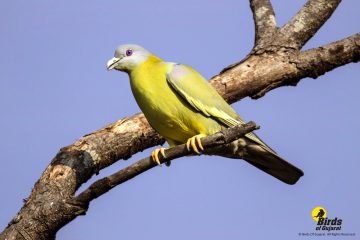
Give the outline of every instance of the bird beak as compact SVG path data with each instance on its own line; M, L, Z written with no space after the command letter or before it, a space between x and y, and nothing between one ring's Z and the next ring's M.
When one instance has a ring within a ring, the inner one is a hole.
M121 59L122 58L118 58L114 57L108 61L107 64L107 68L109 71L115 68L117 64Z

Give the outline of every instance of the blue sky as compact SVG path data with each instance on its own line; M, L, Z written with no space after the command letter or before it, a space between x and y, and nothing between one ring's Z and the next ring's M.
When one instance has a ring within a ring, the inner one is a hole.
M119 72L108 72L104 66L119 44L138 43L167 61L187 63L208 78L216 74L223 68L243 58L253 48L254 28L248 1L231 0L217 1L167 1L163 0L153 1L138 0L128 1L20 1L0 1L0 130L2 134L0 141L1 160L0 177L1 196L0 203L0 229L4 228L22 205L22 199L28 196L33 185L60 148L70 144L82 136L126 116L130 116L140 111L131 94L127 75ZM77 218L58 233L58 239L136 239L296 239L299 232L314 232L315 224L311 217L312 208L319 205L325 207L330 218L343 218L343 232L359 232L360 197L358 192L360 179L358 172L360 166L358 140L360 116L358 95L360 69L358 64L348 64L314 80L306 78L295 87L286 87L275 90L258 100L245 99L232 105L247 120L253 120L262 127L257 134L282 156L305 171L305 176L294 186L286 185L244 162L217 157L188 157L174 162L170 168L158 167L118 187L92 203L86 216ZM359 31L359 0L343 1L332 17L304 48L311 48L343 38ZM278 26L284 24L298 11L305 1L273 0ZM136 155L126 162L120 161L102 172L98 178L105 176L149 154L151 149Z

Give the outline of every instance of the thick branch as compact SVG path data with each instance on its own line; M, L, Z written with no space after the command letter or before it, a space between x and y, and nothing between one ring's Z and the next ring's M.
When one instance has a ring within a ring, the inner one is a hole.
M58 230L77 216L85 213L87 206L79 205L79 203L71 200L76 190L92 176L96 172L120 159L126 159L136 152L141 151L151 146L164 143L164 140L150 127L143 114L137 114L132 117L120 120L97 131L83 137L70 146L62 148L49 165L44 172L33 188L31 194L20 211L9 224L8 226L0 236L0 239L53 239Z
M280 32L288 38L288 47L296 49L301 49L310 38L316 33L332 14L340 3L342 0L309 0L295 16L285 25L281 28Z
M303 53L296 51L281 50L271 54L266 52L260 55L254 54L249 56L243 61L226 69L219 75L210 80L213 85L228 102L234 102L247 96L256 99L261 97L271 90L283 86L295 86L300 80L309 76L317 71L316 69L327 64L331 60L332 64L322 68L320 73L322 74L342 65L352 62L359 62L359 33L338 42L318 48L307 51ZM315 59L317 53L322 53L323 58ZM337 48L337 56L331 56ZM305 58L306 54L310 57L314 57L312 60ZM309 61L314 61L311 65ZM306 64L303 67L302 63Z
M253 14L254 21L255 25L255 46L259 45L259 41L262 39L271 37L274 32L276 28L276 23L275 14L272 6L269 0L250 0L250 4Z
M95 182L87 189L80 194L75 200L81 203L81 205L87 205L94 199L102 195L118 185L137 176L138 175L156 166L155 162L150 158L152 157L147 157L107 177L101 179ZM217 146L221 146L229 143L242 137L246 134L258 128L254 122L250 122L243 125L239 125L231 128L225 129L212 135L206 137L201 139L201 142L204 148L205 149L212 148ZM165 150L166 159L160 156L160 162L162 163L192 154L192 151L188 150L185 144L184 144Z

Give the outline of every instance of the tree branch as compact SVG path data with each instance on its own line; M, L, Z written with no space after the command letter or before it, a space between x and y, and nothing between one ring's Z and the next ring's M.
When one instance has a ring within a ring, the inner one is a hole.
M287 41L290 47L296 49L301 49L310 38L316 33L332 14L340 3L342 0L309 0L296 15L285 25L279 31L290 40Z
M275 14L272 6L269 0L250 0L250 6L253 13L253 17L255 25L255 46L259 45L261 40L262 39L271 37L276 29L276 23Z
M304 75L312 78L316 78L321 75L332 70L337 67L353 62L358 62L360 59L360 33L358 33L349 37L329 44L302 52L298 57L295 62L298 69L301 69L301 71Z
M296 86L299 81L307 77L314 77L323 74L347 63L356 62L360 61L359 50L359 33L331 44L304 52L295 51L291 51L285 48L281 48L276 52L269 52L265 51L261 54L257 53L250 54L246 59L223 70L221 74L214 77L210 81L226 100L231 103L248 96L254 99L257 99L263 96L270 90L283 86ZM321 70L317 69L322 66ZM335 57L334 53L337 53Z
M150 169L158 165L149 156L109 176L96 181L92 185L77 196L74 200L80 203L80 205L87 205L94 199L102 195L118 185L125 182ZM225 129L214 134L201 139L201 143L205 149L221 146L233 142L248 133L258 128L254 122L249 122L249 123ZM167 149L165 151L166 159L160 156L160 162L162 163L192 154L192 151L187 150L186 144L182 144L175 147Z
M81 138L72 145L62 148L51 162L33 188L30 197L26 199L24 205L17 215L11 220L8 226L0 236L0 239L53 239L58 230L77 216L85 213L87 206L79 205L79 202L71 201L77 189L99 170L108 166L120 159L127 159L137 152L143 150L152 146L164 143L164 139L153 130L146 120L143 114L137 114L129 118L125 118Z

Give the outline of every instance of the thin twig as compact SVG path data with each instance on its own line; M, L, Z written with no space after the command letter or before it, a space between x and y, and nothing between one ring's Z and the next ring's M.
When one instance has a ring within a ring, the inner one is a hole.
M150 169L158 165L149 157L147 157L111 175L101 179L93 183L85 190L77 196L74 200L79 202L83 205L87 205L92 200L102 195L118 185L121 184ZM212 135L210 135L201 139L201 143L205 149L227 144L237 139L254 130L260 128L253 122L249 122L249 123L225 129ZM160 156L160 162L162 163L192 154L194 153L188 150L185 144L182 144L175 147L165 150L166 159Z

